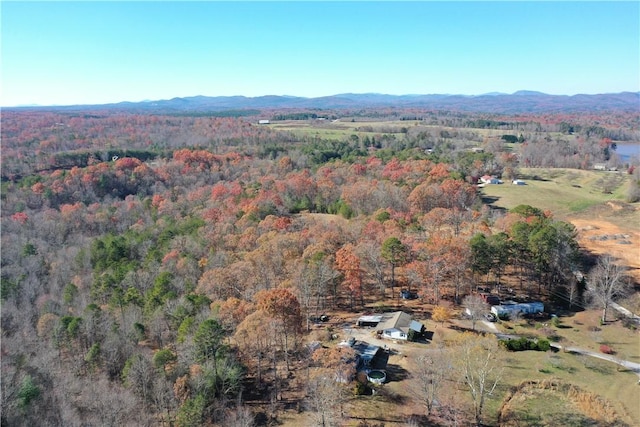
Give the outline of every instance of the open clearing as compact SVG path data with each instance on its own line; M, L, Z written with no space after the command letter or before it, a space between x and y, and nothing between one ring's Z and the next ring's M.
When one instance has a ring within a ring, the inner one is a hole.
M523 351L507 353L502 381L493 397L488 400L485 409L485 422L489 425L529 426L554 425L582 426L587 425L604 425L606 421L589 410L594 404L584 404L586 398L594 398L619 420L615 425L640 426L640 387L635 373L612 362L564 351L554 352ZM351 337L381 346L388 345L391 349L387 373L390 381L382 386L383 392L376 396L350 396L344 404L344 412L348 416L341 425L356 427L364 420L375 425L381 423L387 426L404 426L410 417L421 414L422 410L412 390L417 357L452 341L463 330L470 327L469 321L457 319L443 325L434 323L428 315L434 307L418 300L408 301L386 298L386 309L413 311L416 319L422 322L433 335L428 343L411 343L377 339L373 328L358 328L353 325L362 311L375 312L380 305L370 304L364 310L356 312L343 311L331 314L331 322L314 326L313 338L327 337L326 329L336 336L331 340L323 340L324 345L332 346ZM639 331L625 328L620 321L601 326L598 320L599 310L589 310L560 317L560 324L556 327L533 321L501 322L496 323L478 322L477 328L488 333L498 332L544 338L550 333L557 336L557 342L565 347L575 347L598 352L601 344L607 344L615 350L615 357L640 363ZM284 426L307 426L305 414L288 412L280 418ZM525 386L529 381L559 384L556 388ZM571 387L583 393L573 396L567 393ZM460 398L466 399L468 392L459 387ZM562 424L553 423L560 419L564 420ZM527 417L519 417L526 412Z
M551 210L556 218L572 223L578 231L578 240L581 246L593 254L609 254L621 260L629 269L629 273L640 284L640 203L629 204L623 201L629 176L621 173L559 169L522 169L522 175L531 178L526 180L527 185L519 186L506 183L501 185L488 185L481 190L484 197L495 207L509 209L521 204L527 204L545 210ZM616 184L612 189L612 194L604 194L601 187L607 183Z
M492 206L509 209L520 204L527 204L545 210L551 210L557 218L564 219L571 215L580 213L594 206L606 203L610 201L623 201L629 179L628 175L621 172L607 172L566 169L533 169L522 168L519 176L528 184L523 186L511 185L508 181L501 185L487 185L482 190L483 195L488 198ZM640 229L640 224L636 226Z

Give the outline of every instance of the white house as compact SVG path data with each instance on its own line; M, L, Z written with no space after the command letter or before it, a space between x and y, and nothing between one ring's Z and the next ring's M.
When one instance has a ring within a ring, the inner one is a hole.
M401 340L408 340L410 330L420 333L423 331L424 327L421 323L412 319L412 316L401 311L393 312L392 314L377 325L377 329L382 331L383 338L387 338Z
M485 184L501 184L504 182L503 181L494 176L485 175L479 178L480 181Z
M258 124L262 125L269 124L270 124L270 121L266 119L261 119L263 120L259 120Z
M408 340L409 330L413 330L417 333L423 332L424 326L419 322L413 320L411 315L397 310L396 312L386 313L378 315L369 315L361 316L356 322L358 326L369 327L375 327L377 331L381 334L383 338L387 338L401 340Z

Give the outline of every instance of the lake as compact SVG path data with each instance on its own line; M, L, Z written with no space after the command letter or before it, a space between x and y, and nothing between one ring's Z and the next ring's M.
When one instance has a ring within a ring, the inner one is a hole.
M640 157L640 143L617 143L617 147L615 151L623 162L626 162L634 159L638 160Z

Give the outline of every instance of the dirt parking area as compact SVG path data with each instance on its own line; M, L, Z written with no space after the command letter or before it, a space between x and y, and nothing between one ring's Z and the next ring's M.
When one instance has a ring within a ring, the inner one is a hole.
M601 255L606 254L610 255L618 259L629 268L629 274L634 278L637 283L640 283L640 232L625 228L624 229L607 221L594 219L571 219L570 221L576 228L578 232L578 241L580 246L595 254Z

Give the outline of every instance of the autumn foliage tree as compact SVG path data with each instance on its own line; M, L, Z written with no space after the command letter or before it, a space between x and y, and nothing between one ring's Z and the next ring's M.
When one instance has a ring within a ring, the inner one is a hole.
M282 337L281 349L284 355L287 371L290 371L289 356L289 351L293 340L294 346L302 328L302 320L300 304L296 296L290 290L282 288L259 291L255 296L258 309L268 316L265 321L274 320L278 338Z
M359 300L363 306L364 304L363 300L362 277L362 271L360 267L360 259L356 254L354 246L351 244L346 244L336 252L336 258L335 262L337 270L343 275L343 284L348 290L350 298L350 305L352 309L354 306L354 302Z

